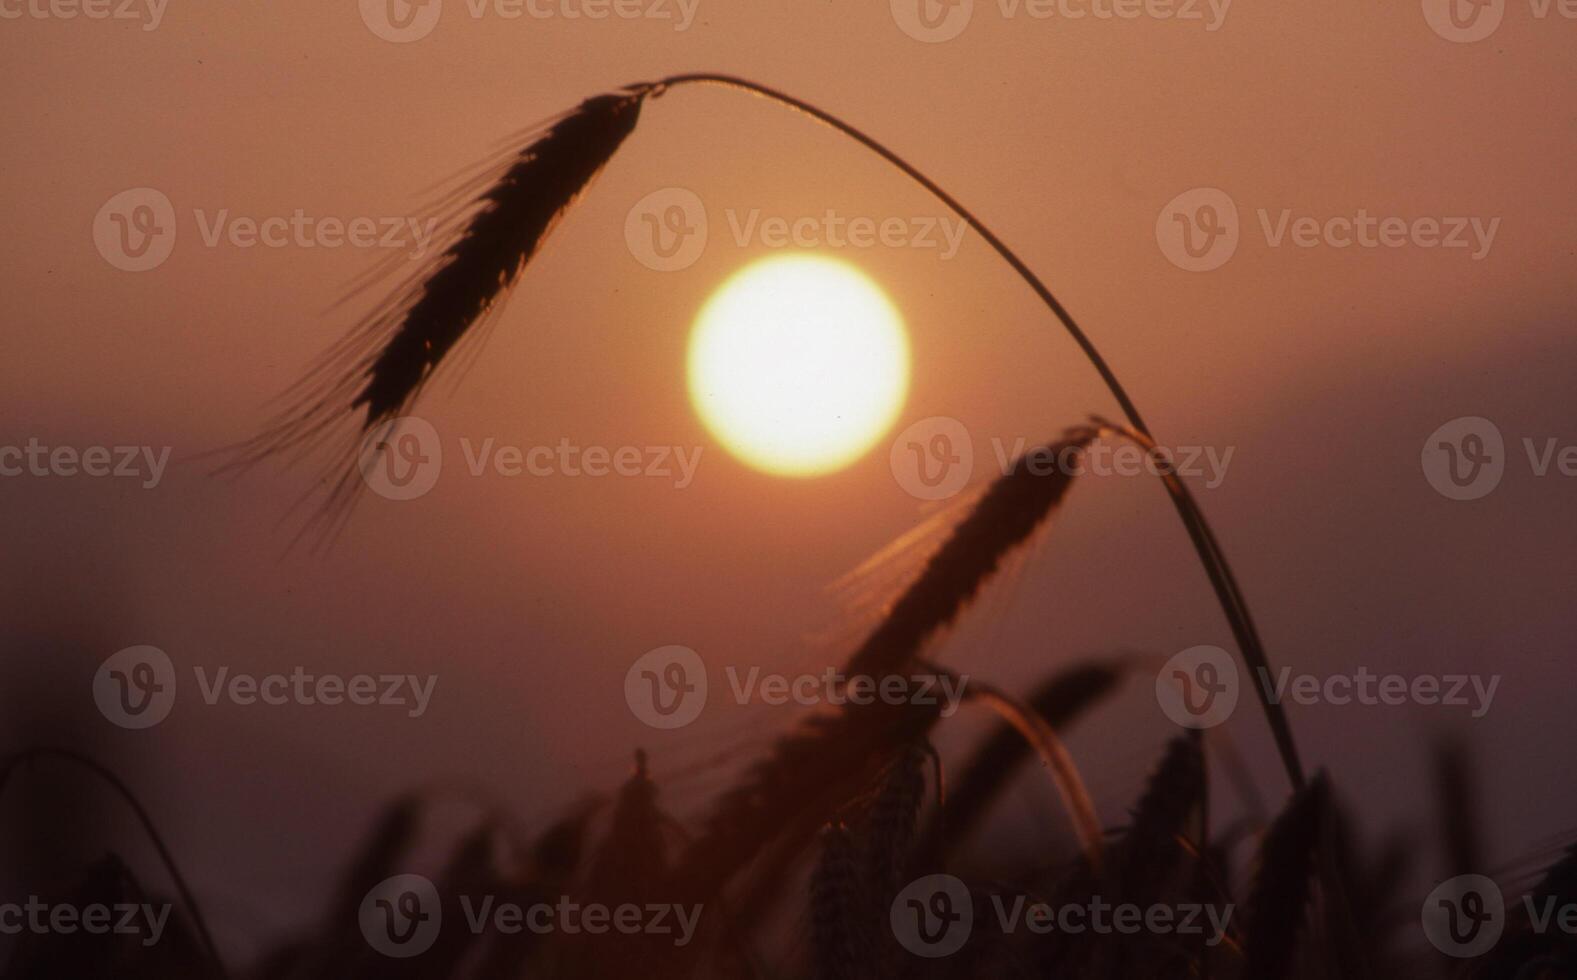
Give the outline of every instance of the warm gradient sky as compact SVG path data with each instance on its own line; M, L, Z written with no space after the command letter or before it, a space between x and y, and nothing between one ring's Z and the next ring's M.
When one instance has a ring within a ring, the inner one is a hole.
M940 44L907 37L888 5L701 0L686 31L663 19L506 18L450 0L430 37L395 45L370 30L354 2L170 3L158 21L9 18L39 8L0 1L3 344L0 445L171 445L177 460L251 435L286 388L372 297L333 306L382 249L206 246L202 224L215 216L403 217L528 125L616 85L694 69L744 74L834 111L901 152L976 211L1050 284L1106 353L1163 443L1234 450L1227 480L1199 493L1239 573L1273 657L1302 671L1484 672L1503 675L1493 711L1295 706L1293 720L1311 760L1332 767L1375 831L1427 821L1427 744L1438 731L1465 732L1478 753L1500 862L1577 823L1569 776L1577 479L1531 473L1520 440L1577 442L1570 381L1576 358L1574 21L1510 0L1496 34L1474 44L1442 39L1415 2L1294 6L1237 0L1213 32L1200 21L1036 18L979 0L966 31ZM286 550L312 471L265 464L236 482L211 479L208 463L174 463L154 490L116 479L0 477L7 558L0 599L9 642L0 690L35 717L73 717L147 792L223 931L269 906L286 922L309 913L337 858L381 802L417 780L474 776L533 816L621 778L634 745L647 747L673 809L692 814L718 773L680 776L739 737L760 740L789 723L784 708L719 713L680 733L653 733L625 707L622 678L637 655L666 643L694 647L710 662L796 671L839 660L851 631L823 587L930 512L892 478L885 443L849 470L820 480L781 480L746 470L710 441L686 402L683 341L709 291L764 246L735 244L728 215L930 217L946 212L863 150L806 120L735 92L687 88L649 104L636 133L533 265L462 385L440 384L421 408L453 456L434 492L409 503L369 498L326 556ZM1073 658L1126 648L1168 654L1231 639L1162 493L1147 481L1112 479L1077 486L1058 524L939 654L949 664L1018 689ZM909 322L916 372L899 428L932 415L957 417L975 435L978 480L989 476L991 439L1041 438L1114 404L1036 299L974 235L952 257L917 248L837 249L886 288ZM437 673L431 710L415 721L385 709L208 707L193 688L189 666L287 672L298 663L320 671ZM467 476L459 442L702 447L702 465L684 490L661 480ZM1070 741L1106 813L1118 818L1171 728L1142 682ZM1272 246L1260 221L1357 215L1499 220L1486 255L1467 249ZM87 691L99 660L139 642L160 646L184 669L182 700L158 729L123 733L98 717ZM1419 455L1431 431L1463 415L1494 419L1514 454L1500 488L1480 501L1447 501L1424 480ZM679 186L705 202L712 236L701 260L677 273L650 270L625 245L626 215L647 194ZM1170 200L1198 186L1222 189L1242 216L1238 252L1213 272L1182 271L1158 247L1156 221ZM95 249L94 216L116 193L152 186L174 202L175 253L152 272L121 272ZM1229 727L1271 795L1282 790L1258 711L1242 709ZM1008 804L1009 820L1055 811L1055 794L1036 779Z

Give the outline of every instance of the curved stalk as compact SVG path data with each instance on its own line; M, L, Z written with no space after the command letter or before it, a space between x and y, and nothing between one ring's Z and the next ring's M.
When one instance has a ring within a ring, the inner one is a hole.
M713 84L745 91L774 101L805 114L847 136L886 160L956 213L1010 265L1058 319L1103 380L1122 411L1136 440L1153 449L1156 443L1133 402L1101 354L1058 299L1033 271L969 209L903 158L857 128L812 105L787 94L740 77L716 73L687 73L674 75L644 86L654 98L662 95L668 88L686 84ZM1245 600L1223 551L1202 512L1175 474L1169 474L1169 495L1181 518L1232 629L1242 655L1250 670L1269 669L1269 662ZM1289 724L1280 706L1260 696L1285 768L1294 787L1301 789L1306 781Z
M154 824L150 814L128 786L111 770L89 757L69 749L41 746L28 749L5 760L0 766L0 793L13 773L22 764L38 759L52 758L74 764L85 769L107 783L131 809L155 848L192 920L193 925L218 977L225 978L228 974L216 944L193 894L175 861L173 854Z

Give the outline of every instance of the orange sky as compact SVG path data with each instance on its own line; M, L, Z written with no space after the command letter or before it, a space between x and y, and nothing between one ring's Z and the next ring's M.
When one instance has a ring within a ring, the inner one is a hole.
M406 219L447 180L541 119L616 85L694 69L744 74L832 110L904 154L983 217L1050 284L1104 351L1164 443L1234 448L1231 478L1202 494L1276 657L1307 670L1334 665L1505 671L1504 709L1483 719L1304 708L1293 716L1309 755L1373 798L1372 824L1417 817L1424 733L1465 726L1487 759L1503 854L1570 824L1563 766L1541 746L1567 741L1573 481L1518 471L1483 502L1443 501L1418 472L1423 438L1450 418L1488 415L1509 437L1577 441L1570 409L1574 253L1572 21L1513 0L1490 39L1456 44L1434 32L1417 3L1293 7L1236 0L1220 21L1031 17L1025 8L977 0L967 29L940 44L911 39L886 5L698 2L691 21L550 16L513 18L450 0L429 36L401 45L377 36L353 2L244 4L173 1L138 20L34 17L41 0L1 3L0 66L0 162L8 179L0 257L6 327L0 381L6 443L172 446L176 463L151 491L110 480L0 479L13 567L10 619L93 624L96 647L73 659L35 639L7 660L0 689L51 691L80 713L94 665L118 647L151 642L186 664L437 672L433 710L420 724L374 715L242 711L187 701L156 731L105 735L105 754L136 761L198 868L242 850L233 882L199 877L200 889L235 900L321 886L323 857L356 835L374 804L426 774L465 774L502 787L529 814L614 782L638 743L675 776L733 732L761 739L790 720L769 711L658 735L631 717L620 696L625 668L646 649L679 642L719 661L792 669L840 659L840 614L823 586L931 512L892 479L885 445L846 472L814 481L779 480L747 470L710 442L685 401L684 343L690 320L714 286L767 247L735 243L729 216L952 217L864 151L806 120L739 93L687 88L648 104L638 130L530 269L473 368L420 406L456 457L433 492L413 502L368 501L328 556L285 551L312 470L266 465L230 483L183 459L254 433L279 393L366 307L332 305L385 251L375 248L235 245L234 218ZM943 651L947 661L1018 688L1075 657L1125 648L1166 652L1230 639L1160 490L1130 480L1078 487L1059 525ZM877 247L837 250L885 286L910 323L916 371L900 427L932 415L959 418L977 440L977 478L988 476L990 440L1039 439L1114 404L1042 307L976 236L956 250ZM692 485L637 479L467 477L460 439L515 444L702 447ZM1140 684L1072 742L1104 807L1119 814L1169 730ZM675 273L648 269L625 244L631 206L665 187L689 190L706 205L711 238L697 262ZM1467 248L1299 246L1279 225L1359 216L1476 220L1495 237ZM95 247L95 217L114 194L154 187L174 206L175 251L149 272L115 269ZM1237 252L1212 272L1180 270L1156 241L1166 204L1195 187L1221 189L1239 212ZM1276 762L1256 711L1231 729L1271 788ZM1013 802L1020 817L1055 805L1038 783ZM693 811L705 778L672 789L674 808Z

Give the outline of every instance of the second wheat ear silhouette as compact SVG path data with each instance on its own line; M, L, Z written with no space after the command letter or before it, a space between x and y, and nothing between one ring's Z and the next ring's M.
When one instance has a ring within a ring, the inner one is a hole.
M363 488L360 470L370 436L404 416L439 370L452 363L461 344L479 342L508 295L556 225L634 131L646 104L677 88L696 85L722 86L768 99L837 130L883 158L950 208L1006 261L1055 316L1103 380L1126 419L1126 426L1101 426L1105 434L1122 436L1153 450L1155 439L1111 368L1060 301L1020 257L967 208L909 162L856 127L819 108L768 86L726 74L689 73L635 84L592 97L527 133L526 145L460 188L456 195L474 194L445 225L445 245L435 259L401 282L288 393L293 402L266 425L263 432L240 446L231 466L245 467L272 456L299 461L350 428L349 449L324 480L328 493L303 530L326 543L343 528ZM1166 473L1165 484L1251 672L1269 669L1269 662L1235 576L1202 512L1175 474ZM1290 781L1299 788L1306 783L1291 732L1280 705L1261 698Z

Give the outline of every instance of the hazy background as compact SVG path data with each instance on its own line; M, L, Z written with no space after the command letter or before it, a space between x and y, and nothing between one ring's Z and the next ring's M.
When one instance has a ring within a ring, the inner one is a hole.
M286 388L371 300L330 309L383 250L206 247L193 212L383 218L417 213L435 188L528 126L598 91L683 70L731 71L789 91L864 127L936 178L1018 249L1094 336L1164 443L1234 449L1229 478L1201 494L1277 661L1304 671L1482 672L1503 675L1494 709L1293 707L1307 760L1331 767L1371 829L1429 828L1428 747L1438 732L1464 732L1479 759L1497 867L1542 846L1577 823L1568 771L1577 481L1529 472L1519 440L1577 442L1569 376L1577 359L1571 161L1577 148L1571 55L1577 24L1512 2L1492 39L1456 45L1433 33L1416 3L1292 7L1238 0L1216 32L1197 22L1010 17L983 1L960 37L932 45L905 36L887 5L701 2L694 21L474 18L454 0L429 38L396 45L370 31L355 3L171 3L160 21L0 19L3 346L0 445L155 445L186 458L253 434ZM367 498L333 551L287 550L315 470L265 464L238 481L212 479L208 462L173 463L156 489L119 479L0 477L6 550L0 695L17 741L72 739L123 768L151 805L228 944L255 949L254 915L283 926L311 917L338 863L384 800L431 778L494 786L530 818L623 778L636 745L649 750L669 808L689 816L722 781L712 756L747 753L791 722L788 709L716 710L676 734L649 730L625 706L622 679L635 657L665 643L693 646L715 671L731 663L791 672L839 661L856 632L824 587L931 512L891 476L886 443L848 471L818 480L780 480L748 471L710 441L687 405L682 364L690 318L721 279L764 249L734 245L725 213L913 217L945 212L862 149L770 103L727 91L683 89L649 104L636 133L530 269L471 372L417 408L444 436L448 465L434 492L410 503ZM1086 481L1014 576L1003 579L937 656L957 668L1018 690L1076 658L1125 648L1170 653L1231 638L1161 489L1143 480ZM989 477L992 437L1040 439L1113 404L1046 310L973 235L952 259L921 249L835 249L885 286L910 322L916 369L901 423L951 415L975 433L978 479ZM436 673L436 695L422 719L393 708L207 706L196 693L193 665L243 672ZM459 438L516 444L703 447L697 480L469 477ZM1501 220L1491 251L1271 247L1259 229L1257 209L1318 217L1459 215ZM1120 821L1170 730L1144 677L1069 741L1108 819ZM141 642L165 649L181 671L181 700L157 729L123 732L96 714L88 686L103 657ZM1423 479L1419 451L1438 425L1471 414L1494 419L1516 453L1498 490L1473 503L1445 500ZM1168 200L1201 185L1230 193L1243 217L1238 253L1215 272L1182 272L1158 248L1155 221ZM175 253L156 271L124 273L99 257L91 225L107 199L135 186L160 189L179 215ZM684 272L652 272L625 247L631 205L666 186L695 191L712 216L704 257ZM1229 727L1273 800L1285 790L1258 709L1246 703ZM1062 821L1054 792L1033 772L1004 807L1000 827ZM950 747L979 727L968 714L943 730ZM25 809L22 784L3 803L11 820Z

